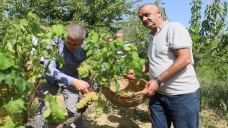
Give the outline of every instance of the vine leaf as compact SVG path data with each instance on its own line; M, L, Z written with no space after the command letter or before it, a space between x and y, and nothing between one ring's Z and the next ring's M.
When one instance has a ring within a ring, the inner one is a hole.
M18 83L17 89L19 92L23 92L26 88L25 84L26 85L25 83L27 82L22 78L20 77L17 77L17 85Z
M24 105L24 101L21 99L13 100L13 98L11 98L11 99L8 103L4 105L4 107L10 114L21 113L25 107Z
M46 118L51 114L51 110L49 106L44 112L43 114L42 114L44 118Z
M15 72L13 70L11 73L7 74L5 74L5 83L9 85L13 85L14 83L13 79L15 78Z
M14 128L16 126L12 121L8 121L10 122L6 122L8 123L4 125L4 128ZM17 126L17 128L18 128L18 127Z
M0 53L0 70L5 70L12 66L14 62L11 58L7 58L6 55L5 55L2 53Z
M50 94L47 94L44 99L45 101L49 101L50 105L51 112L49 116L48 115L47 119L54 122L58 122L64 119L65 117L66 109L65 109L62 107L58 105L56 98L57 97Z
M53 55L54 57L60 65L61 68L63 64L64 66L64 60L60 54L57 53Z
M51 115L52 119L51 120L55 122L58 122L64 119L65 117L66 110L62 107L57 104L57 102L55 102L55 103L51 105Z

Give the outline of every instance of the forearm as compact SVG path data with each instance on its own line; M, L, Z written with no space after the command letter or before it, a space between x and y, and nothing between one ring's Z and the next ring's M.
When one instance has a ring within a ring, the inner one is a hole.
M60 83L62 83L66 85L71 85L74 78L63 73L57 69L53 68L51 70L50 68L51 76L52 76L54 80L56 80Z
M58 70L57 66L58 68L57 62L54 60L49 63L49 65L47 65L47 60L45 60L45 65L48 66L49 72L50 70L50 75L48 76L51 76L53 80L56 80L60 83L62 83L60 86L64 84L67 85L71 85L72 81L74 78L65 74L59 70Z

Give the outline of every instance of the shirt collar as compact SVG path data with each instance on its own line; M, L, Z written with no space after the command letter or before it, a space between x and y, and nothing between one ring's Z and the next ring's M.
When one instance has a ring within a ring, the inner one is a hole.
M155 34L160 32L165 25L170 21L167 20L161 24L157 29L157 32ZM149 33L152 34L152 31Z

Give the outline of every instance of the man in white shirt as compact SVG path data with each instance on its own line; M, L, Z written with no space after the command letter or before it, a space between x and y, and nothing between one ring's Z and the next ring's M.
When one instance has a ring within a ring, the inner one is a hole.
M146 4L141 6L138 10L138 16L145 27L151 30L148 51L148 56L149 60L147 64L144 65L143 72L149 72L150 77L150 81L146 84L145 89L146 89L145 96L150 98L149 107L151 113L152 121L152 128L170 128L172 122L175 128L198 128L199 126L200 92L200 86L193 66L194 62L192 52L192 41L190 36L186 28L182 25L180 23L165 21L162 18L162 13L160 9L153 4Z

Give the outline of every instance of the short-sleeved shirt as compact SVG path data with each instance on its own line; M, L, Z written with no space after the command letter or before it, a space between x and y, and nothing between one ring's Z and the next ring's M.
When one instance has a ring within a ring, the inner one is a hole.
M150 39L149 40L148 55L149 59L149 69L150 79L154 79L153 78L158 76L172 65L177 58L175 52L174 54L174 49L189 48L191 52L192 64L188 65L173 77L163 83L162 84L157 91L159 93L166 95L173 95L190 93L196 91L199 87L199 83L196 77L196 74L193 66L194 60L193 62L192 47L192 41L190 36L187 30L184 26L179 23L175 22L171 22L165 21L161 26L157 28L157 31L155 35L151 35Z
M61 39L56 39L58 38L54 39L53 38L53 42L59 42L55 44L57 44L59 49L58 50L59 54L63 57L64 61L64 64L61 68L59 65L57 61L57 60L54 59L54 60L50 62L49 66L50 74L47 74L46 77L49 83L53 85L57 81L59 86L71 85L73 79L75 78L79 78L79 75L77 69L84 60L85 62L86 56L85 52L82 46L80 48L73 52L69 51L65 45L64 41ZM48 64L48 60L45 59L44 64L46 65Z

